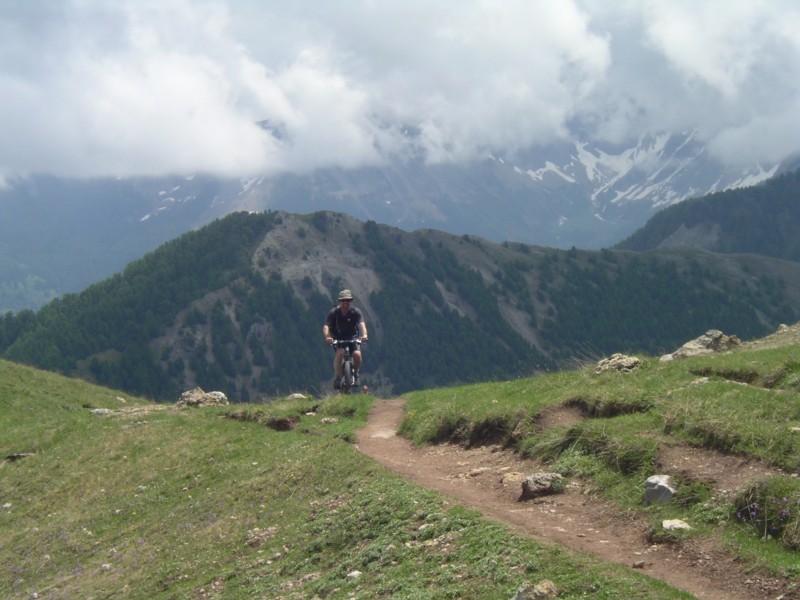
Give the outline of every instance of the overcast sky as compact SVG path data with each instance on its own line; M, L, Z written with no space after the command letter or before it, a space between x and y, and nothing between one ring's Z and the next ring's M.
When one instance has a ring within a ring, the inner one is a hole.
M774 161L800 149L800 2L793 0L1 0L0 5L0 184L28 174L48 173L78 177L204 173L240 176L334 165L353 166L414 156L431 161L459 161L545 143L580 130L587 139L626 141L648 131L698 129L721 159L731 162Z

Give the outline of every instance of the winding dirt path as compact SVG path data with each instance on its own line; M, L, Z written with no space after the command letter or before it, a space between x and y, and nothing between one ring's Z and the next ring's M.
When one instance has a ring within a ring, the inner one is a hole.
M395 433L402 419L405 403L403 399L376 400L368 417L368 425L357 434L357 445L359 450L407 479L440 492L462 505L479 510L484 516L544 543L559 543L574 550L591 553L603 560L635 568L674 587L691 593L701 600L750 600L799 598L791 588L790 582L745 572L745 567L708 540L689 540L679 544L654 544L648 541L649 522L636 512L625 512L594 494L590 482L572 482L563 494L520 502L521 481L526 475L547 469L533 460L522 460L515 454L497 447L487 446L467 449L450 444L417 449ZM758 474L752 465L740 464L743 473Z

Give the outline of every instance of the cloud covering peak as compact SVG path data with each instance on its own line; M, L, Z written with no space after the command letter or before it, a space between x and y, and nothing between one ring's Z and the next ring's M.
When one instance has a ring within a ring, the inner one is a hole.
M299 0L294 2L243 0L66 0L57 3L14 0L0 5L0 180L36 173L83 177L207 172L232 176L305 170L327 166L351 167L411 156L435 162L468 160L491 153L504 153L574 135L615 142L633 139L648 131L697 129L721 159L729 162L776 161L800 149L800 6L793 0L628 1L614 4L599 0L419 1L392 2Z

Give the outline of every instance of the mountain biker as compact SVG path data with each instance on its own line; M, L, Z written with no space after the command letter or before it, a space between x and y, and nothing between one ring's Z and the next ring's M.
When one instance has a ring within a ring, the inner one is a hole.
M361 311L352 305L353 297L352 292L348 289L342 289L338 296L338 305L329 311L322 330L326 343L331 344L338 340L353 340L350 348L353 358L353 365L355 372L355 384L359 385L359 372L362 361L362 355L360 349L360 343L365 343L368 339L367 327ZM338 389L342 374L344 347L338 347L334 357L333 366L335 378L334 383L334 389Z

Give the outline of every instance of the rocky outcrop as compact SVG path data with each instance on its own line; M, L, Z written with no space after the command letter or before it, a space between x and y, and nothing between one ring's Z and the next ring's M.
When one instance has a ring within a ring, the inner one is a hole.
M176 403L177 407L195 407L218 406L229 405L228 397L222 392L218 391L206 392L199 387L183 392Z
M630 356L619 353L616 353L611 356L600 360L597 364L594 373L599 374L609 370L625 372L630 372L638 368L641 364L641 359L634 356Z
M686 343L680 348L673 353L662 356L660 360L664 362L676 359L727 351L740 345L741 342L737 336L729 336L718 330L712 329L697 338Z

